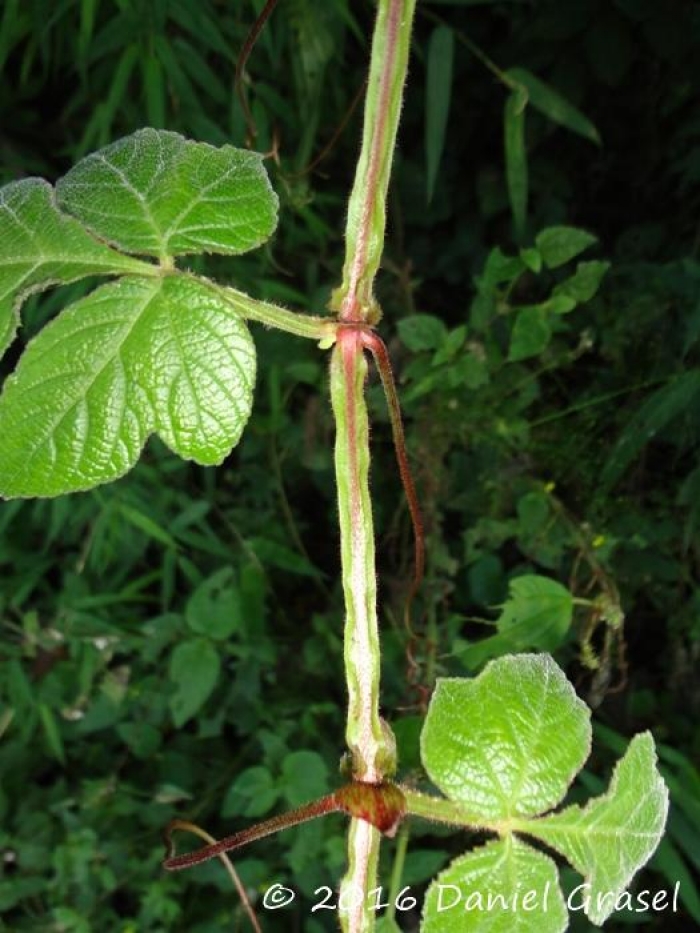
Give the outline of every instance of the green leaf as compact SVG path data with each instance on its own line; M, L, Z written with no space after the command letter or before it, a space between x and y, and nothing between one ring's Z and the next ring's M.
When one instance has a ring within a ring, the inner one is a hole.
M421 738L422 760L430 778L445 795L461 804L467 814L473 814L476 821L506 819L516 815L535 815L553 807L560 802L589 753L591 733L590 712L554 661L547 655L505 656L490 663L476 679L439 679L432 699Z
M195 715L210 696L216 685L220 671L220 663L218 654L211 642L203 638L196 638L181 643L175 647L170 659L169 676L176 689L170 699L169 704L175 726L179 728Z
M53 188L40 178L29 178L0 188L0 356L13 340L19 321L19 307L30 294L58 284L65 284L90 275L112 275L133 272L155 273L154 267L118 253L91 237L77 221L58 212Z
M259 817L269 812L276 802L280 794L273 776L268 769L262 766L253 766L244 770L238 775L230 786L222 806L222 817L234 816Z
M590 886L585 893L588 899L586 914L597 925L602 924L614 910L617 896L626 889L635 873L646 863L657 847L663 833L668 811L668 791L658 771L654 742L649 732L633 737L624 756L617 764L607 793L588 802L584 808L574 805L558 813L522 824L517 827L543 841L568 859Z
M451 100L454 42L454 33L448 26L440 25L435 28L430 37L427 55L425 122L425 133L427 201L431 202L444 148L445 135Z
M507 98L504 111L504 142L507 185L513 218L515 238L519 242L524 238L527 214L528 190L528 169L525 139L525 117L528 94L517 88Z
M145 760L151 759L161 745L161 735L158 729L144 721L118 724L116 728L117 733L136 757Z
M156 521L139 509L124 503L120 503L118 507L119 514L129 523L149 537L166 547L177 551L177 543L173 537Z
M547 346L551 338L551 329L547 313L543 306L539 305L519 309L512 329L508 358L511 362L519 361L539 355Z
M425 898L420 933L466 933L486 930L490 933L561 933L568 927L568 913L559 884L557 868L552 859L509 835L506 839L493 841L455 860L431 883Z
M39 714L49 748L52 754L61 764L65 764L65 752L62 738L60 728L53 711L46 703L41 703L37 705Z
M241 608L233 571L229 568L222 568L199 585L188 601L185 615L187 623L194 632L205 634L214 639L224 639L229 637L241 626Z
M667 384L652 392L629 420L619 437L602 472L601 481L604 487L609 488L619 481L628 466L640 451L654 436L682 414L695 412L700 398L700 368L689 370L670 380Z
M535 647L550 651L559 646L570 628L573 614L573 597L568 589L555 580L535 575L525 575L510 581L510 596L496 624L500 631L509 635L515 647Z
M559 92L524 68L511 68L506 73L509 78L521 85L527 90L529 100L532 105L551 120L599 145L601 141L598 131L592 122L580 111L562 96Z
M557 285L554 290L553 295L569 298L579 304L589 301L598 291L601 281L612 264L606 261L594 260L595 261L582 262L578 264L574 275Z
M573 598L568 589L556 581L545 577L534 575L525 575L511 581L509 598L495 624L499 634L471 644L463 653L465 661L471 669L479 667L488 659L504 652L534 648L546 651L552 651L559 647L569 631L573 616Z
M526 269L526 265L520 257L507 256L497 247L490 251L486 261L482 275L478 277L476 283L480 293L491 293L500 285L505 284L512 285Z
M59 205L101 238L125 251L163 257L202 252L237 254L251 250L267 240L274 230L277 222L277 198L271 187L260 155L226 146L220 148L190 141L175 133L147 128L122 139L82 160L56 185Z
M310 800L321 796L328 792L328 769L323 757L312 751L300 750L288 754L284 759L280 784L283 793L290 806L297 807Z
M175 453L204 465L220 464L238 440L250 414L255 373L255 350L245 322L220 301L212 289L187 277L173 276L156 279L127 278L102 287L64 311L32 341L0 397L0 431L4 447L0 470L0 494L4 496L52 496L88 488L121 477L135 464L148 436L156 432Z
M447 338L448 334L446 326L442 320L434 316L426 314L414 314L399 321L397 326L400 338L406 347L413 352L418 352L426 350L434 350L440 347Z
M581 253L597 242L597 237L581 229L567 226L554 226L542 230L536 237L536 245L542 256L545 265L551 269L561 266Z
M542 258L538 250L533 247L521 249L519 254L522 261L535 275L539 274L542 268Z

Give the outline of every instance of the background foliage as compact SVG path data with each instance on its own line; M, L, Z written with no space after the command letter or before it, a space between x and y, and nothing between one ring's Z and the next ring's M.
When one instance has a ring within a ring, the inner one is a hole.
M400 617L413 552L381 394L374 384L373 485L379 532L386 708L399 736L403 777L416 780L421 691L438 673L470 674L492 655L529 647L553 649L595 711L596 753L570 793L598 791L630 734L652 728L672 797L669 835L638 884L656 890L680 879L683 913L610 920L606 930L641 922L671 931L700 920L700 899L691 874L700 868L699 688L700 428L700 244L699 8L689 0L669 6L648 0L466 2L420 2L380 293L428 530L428 570L412 669ZM217 864L169 877L160 872L160 828L176 812L225 832L336 786L342 744L341 611L325 357L313 345L256 329L261 362L253 419L238 449L217 472L182 464L152 441L141 464L120 483L68 499L1 504L0 843L0 929L15 931L222 931L247 925ZM144 125L166 127L212 143L245 144L245 123L232 91L236 57L261 3L176 0L66 0L60 3L5 1L0 22L0 165L4 181L34 173L54 180L85 152ZM285 0L269 22L249 63L246 89L258 131L255 147L279 153L267 163L282 201L282 225L269 250L234 260L208 260L205 271L261 296L320 313L339 278L345 201L358 148L359 109L315 171L304 169L335 135L363 82L372 14L371 2ZM340 816L258 844L235 863L253 893L278 880L301 891L297 910L263 917L264 929L333 930L333 915L309 912L315 887L336 882L345 859ZM423 885L456 851L448 833L424 824L413 827L402 883ZM581 257L540 269L533 248L540 231L564 224L597 236ZM81 284L31 302L21 342L81 288ZM522 601L533 577L552 608L544 636ZM530 81L529 101L508 79L532 75L558 91L583 123ZM546 303L574 288L580 303L564 314ZM568 608L556 583L570 587L576 599ZM393 847L386 845L383 877L388 884Z

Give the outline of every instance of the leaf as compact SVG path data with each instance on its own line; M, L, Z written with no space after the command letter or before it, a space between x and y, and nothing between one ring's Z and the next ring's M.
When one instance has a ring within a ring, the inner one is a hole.
M510 581L510 596L496 624L500 631L509 635L516 647L534 646L544 650L552 650L559 645L567 633L571 624L573 613L573 598L569 590L555 580L535 575L525 575Z
M476 283L480 293L492 293L499 285L506 284L510 285L514 284L527 267L520 257L513 257L504 255L500 248L496 247L489 252L482 275L476 279Z
M700 394L700 369L689 370L670 380L667 384L652 392L629 420L614 446L611 454L602 471L601 480L603 486L608 489L618 482L631 462L639 452L654 436L682 414L695 412Z
M507 98L504 111L504 142L507 185L513 218L515 238L519 242L524 238L527 215L528 189L528 169L525 139L525 117L527 102L527 94L516 88Z
M679 898L684 907L697 924L700 924L700 893L691 872L671 840L667 837L662 840L654 856L653 867L664 876L671 886L677 885ZM700 847L696 844L694 848L694 853L700 853Z
M222 816L226 817L233 816L258 817L267 813L274 805L279 797L279 793L273 776L268 769L262 766L253 766L244 770L238 775L230 786L222 806Z
M178 546L174 538L156 521L139 509L124 503L120 503L118 507L119 514L128 522L147 536L160 543L165 547L177 550Z
M53 711L46 703L39 703L37 707L48 745L52 754L61 764L65 765L66 760L64 746L61 732Z
M426 350L434 350L440 347L447 338L448 334L446 326L442 320L432 315L424 314L414 314L400 320L397 325L400 338L406 347L413 352L418 352Z
M516 67L508 70L505 74L514 81L526 88L530 103L543 114L553 121L593 142L597 145L601 144L600 136L594 124L579 110L563 97L560 93L526 69Z
M552 651L559 647L569 631L573 616L573 598L568 589L556 581L545 577L534 575L524 575L509 582L510 595L496 623L499 634L470 645L463 653L470 668L476 668L498 653L534 648L546 651Z
M545 265L551 269L557 268L575 257L597 242L597 237L581 229L567 226L554 226L542 230L536 237L536 245L541 254Z
M595 261L582 262L578 264L574 275L557 285L552 295L570 298L575 302L579 304L587 302L596 294L603 278L612 264L606 261L594 260Z
M557 868L553 860L510 835L502 840L492 841L457 859L431 883L426 895L420 933L465 933L487 930L491 933L561 933L568 927L568 913L559 884Z
M519 827L559 852L583 875L590 887L585 893L588 899L586 914L597 925L602 924L614 910L617 896L626 889L635 873L646 863L658 845L664 830L668 809L668 791L658 771L654 742L649 732L633 737L624 756L617 764L607 793L588 802L583 809L578 804Z
M241 608L233 571L229 568L223 568L212 575L199 585L188 601L185 614L186 620L192 630L201 634L205 634L214 639L224 639L230 637L241 625Z
M216 148L204 143L192 142L175 133L147 128L122 139L80 161L56 185L59 205L101 238L128 252L148 254L162 258L182 254L207 252L237 254L251 250L267 240L276 227L278 200L271 187L260 155L228 146Z
M280 782L280 786L285 797L290 806L295 807L299 806L311 799L319 797L328 792L328 768L323 758L313 751L301 750L286 754L282 766L282 776Z
M543 352L546 348L551 338L551 329L546 311L541 305L520 308L515 319L511 336L508 358L512 362L524 360L538 355Z
M440 24L432 32L429 42L427 56L425 119L425 133L427 201L431 202L444 148L446 127L450 108L453 72L454 34L451 28Z
M203 638L196 638L181 643L175 647L170 659L169 677L175 688L175 692L170 699L169 704L175 726L179 729L200 710L215 688L220 672L220 662L217 652L212 643Z
M38 178L29 178L0 187L0 356L14 339L19 320L18 311L24 300L31 294L57 284L65 284L90 275L110 275L141 272L151 275L155 272L154 267L127 256L123 256L91 237L77 221L60 213L57 207L54 191L48 183Z
M554 661L547 655L505 656L489 663L476 679L439 679L429 709L421 738L422 761L430 778L445 795L462 805L477 821L505 819L515 815L535 815L553 807L560 802L589 753L591 735L590 712Z
M29 345L0 397L0 433L3 438L3 457L0 463L0 494L6 497L51 496L89 488L121 477L135 464L148 436L156 432L176 454L204 465L220 464L238 440L250 414L255 373L255 350L245 322L219 300L210 287L183 276L170 276L159 279L126 278L102 287L58 315Z

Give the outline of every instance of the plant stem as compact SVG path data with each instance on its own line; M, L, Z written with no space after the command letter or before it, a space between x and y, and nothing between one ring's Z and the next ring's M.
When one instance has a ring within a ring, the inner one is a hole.
M345 632L344 651L348 696L346 740L352 757L353 779L374 783L381 782L391 764L392 749L387 748L387 739L379 715L380 659L376 599L375 550L372 511L368 480L370 459L368 417L364 394L367 362L363 354L361 336L356 330L342 329L331 357L331 399L336 422L335 466L338 494L342 575L345 605Z
M346 255L341 286L333 294L330 305L344 321L365 321L374 325L379 319L381 313L372 293L383 250L386 215L386 200L406 75L415 0L379 0L376 24L374 32L364 117L362 146L349 203L346 230Z
M345 663L348 697L347 740L354 780L376 783L393 774L396 766L394 737L379 716L380 657L376 600L375 546L369 483L369 427L364 391L367 368L362 331L379 320L380 312L372 291L383 251L387 193L404 86L415 0L379 0L373 41L365 109L362 147L348 209L345 259L342 285L334 291L330 306L341 318L331 359L331 398L337 427L335 457L341 543L342 578L345 602ZM372 933L376 920L367 895L376 885L380 833L365 820L352 819L348 840L349 866L341 887L340 922L345 933Z
M322 317L303 314L254 298L238 290L220 285L204 278L186 273L176 273L195 279L200 286L209 287L218 298L227 302L238 315L248 320L252 320L297 336L324 342L330 346L334 341L338 323L330 317Z

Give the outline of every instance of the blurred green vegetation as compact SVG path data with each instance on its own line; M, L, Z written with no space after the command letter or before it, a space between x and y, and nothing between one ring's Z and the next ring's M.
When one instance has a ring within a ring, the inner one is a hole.
M425 0L419 3L413 57L400 137L380 297L428 534L428 573L418 607L417 671L409 670L400 605L410 577L412 547L380 385L370 385L386 710L398 733L403 778L419 781L416 748L421 692L438 674L468 675L494 654L527 647L553 650L595 712L598 743L574 794L598 790L628 736L652 728L673 799L668 835L638 884L656 890L681 880L681 912L610 920L610 931L639 923L671 933L699 921L700 760L700 466L700 109L700 7L689 0L664 5L652 0ZM255 329L261 364L254 415L239 447L219 471L179 462L154 441L130 477L91 493L52 501L3 503L0 509L0 930L37 933L213 933L248 927L218 864L171 876L160 871L160 829L178 813L221 835L334 787L343 746L342 616L332 464L332 434L324 354L301 340ZM262 2L202 0L5 0L0 17L0 167L3 181L35 173L54 180L85 152L144 125L162 126L208 142L244 145L247 127L232 88L236 59ZM282 225L270 249L240 259L199 262L206 272L263 297L320 313L339 278L345 201L359 144L360 108L349 112L364 79L373 9L369 0L284 0L272 16L251 56L244 86L276 190L282 199ZM334 930L333 913L310 913L315 887L338 880L345 860L342 819L334 817L256 844L235 862L254 899L276 881L300 891L295 909L261 914L264 930ZM573 615L562 616L553 586L554 630L515 629L499 607L522 576L550 577L574 592ZM412 827L403 883L420 886L465 845L440 828ZM84 289L82 284L30 301L19 343ZM592 233L581 256L562 252L561 226ZM394 844L385 844L382 878L388 883ZM7 373L19 353L15 346L1 366ZM417 930L417 916L407 914L403 929Z

